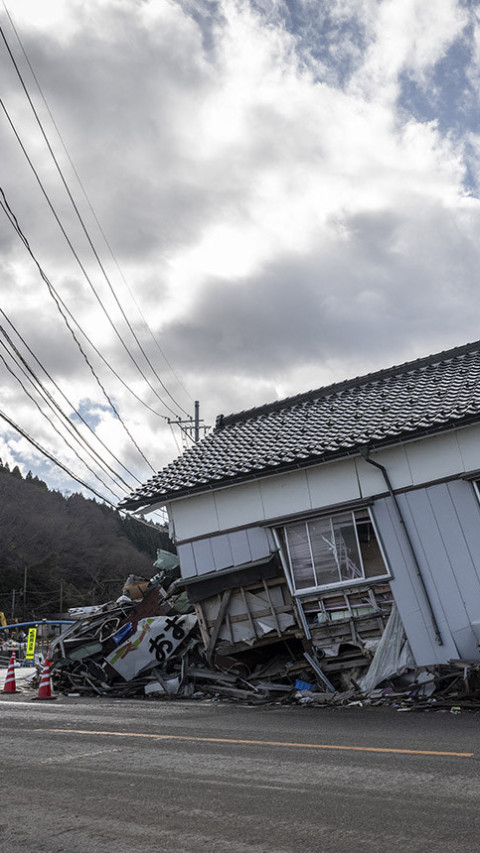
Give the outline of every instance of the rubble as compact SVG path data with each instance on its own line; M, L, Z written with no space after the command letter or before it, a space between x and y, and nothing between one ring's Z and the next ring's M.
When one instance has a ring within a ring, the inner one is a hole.
M68 612L74 621L51 643L48 652L54 691L72 696L93 695L116 698L142 698L172 701L179 699L214 699L254 704L288 704L320 708L357 707L385 705L397 710L451 711L480 710L480 661L453 660L443 666L415 667L394 606L390 606L381 638L371 638L371 613L356 614L356 633L348 638L340 620L336 621L334 634L321 647L318 634L308 640L300 628L287 587L264 561L244 573L238 571L226 573L212 585L212 577L203 577L189 584L179 577L177 557L160 551L154 565L159 571L149 580L128 577L117 601ZM358 618L364 619L370 636L360 642Z
M99 605L69 610L72 623L50 643L47 654L54 691L72 696L88 695L170 701L178 699L211 699L252 704L284 704L321 708L388 706L397 711L435 711L457 713L480 710L480 660L451 660L445 665L415 667L395 606L380 586L367 600L355 589L341 599L336 592L317 600L312 630L305 630L287 586L271 560L187 580L180 578L177 557L161 550L153 566L159 571L150 579L128 576L118 600ZM39 661L36 683L32 680L31 687L39 686L42 667ZM12 640L2 650L10 656ZM336 614L333 620L325 618L329 609Z

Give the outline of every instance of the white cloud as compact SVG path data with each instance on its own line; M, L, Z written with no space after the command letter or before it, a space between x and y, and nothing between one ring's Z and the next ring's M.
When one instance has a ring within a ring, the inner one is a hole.
M116 378L77 332L100 380L147 458L158 468L178 453L167 420L193 411L193 399L200 399L205 420L212 425L218 412L240 409L475 338L480 304L475 290L479 201L464 191L465 170L478 171L480 150L470 125L445 133L445 116L435 112L443 83L435 71L442 62L453 80L460 61L451 46L466 43L467 6L453 0L392 2L372 0L227 2L95 0L53 4L20 0L12 14L65 141L128 282L117 271L36 92L36 102L113 287L158 377L154 376L124 320L69 205L6 55L1 56L6 102L79 255L113 322L111 327L69 250L5 121L0 126L5 161L4 188L36 255L70 310L118 374ZM142 479L150 473L87 367L37 271L13 231L2 232L2 274L5 287L4 309L76 406L87 398L99 437ZM34 412L18 387L3 370L4 403L23 426L75 468L79 462ZM411 112L400 96L405 76L425 93L435 76L436 92L423 116L419 98ZM168 362L147 332L134 304L138 301ZM11 31L7 30L33 94L35 88ZM132 352L154 389L149 387L134 368L124 345ZM10 433L5 451L13 458L21 444ZM474 80L478 56L461 74Z
M372 1L370 19L372 23L370 46L366 52L361 70L355 76L353 85L354 91L363 91L370 97L392 104L398 98L400 73L407 73L423 83L436 63L445 56L447 50L460 35L468 20L467 13L456 0L404 0L400 3L396 0Z

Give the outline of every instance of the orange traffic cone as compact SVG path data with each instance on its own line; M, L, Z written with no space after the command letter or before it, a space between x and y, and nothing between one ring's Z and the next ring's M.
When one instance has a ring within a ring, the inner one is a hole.
M14 649L9 662L7 674L2 693L13 693L20 692L16 690L15 669L16 654Z
M33 697L32 701L39 700L53 700L57 698L57 696L52 695L50 671L52 664L47 658L44 663L38 692L36 697Z

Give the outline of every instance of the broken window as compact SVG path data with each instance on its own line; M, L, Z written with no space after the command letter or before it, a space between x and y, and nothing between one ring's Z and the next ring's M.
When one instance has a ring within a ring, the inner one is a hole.
M297 593L309 590L342 585L360 581L388 576L388 572L377 540L372 522L367 509L350 511L286 525L279 532L283 550L290 568L293 584Z

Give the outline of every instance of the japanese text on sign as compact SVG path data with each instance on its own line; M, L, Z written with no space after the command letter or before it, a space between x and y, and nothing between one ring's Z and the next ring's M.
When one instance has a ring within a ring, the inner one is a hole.
M27 646L25 659L30 660L34 658L36 640L37 628L30 628L28 634Z
M136 631L130 638L107 657L107 661L127 682L141 672L165 662L190 632L196 623L197 619L196 615L168 616L152 617L139 620Z

